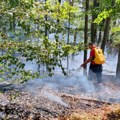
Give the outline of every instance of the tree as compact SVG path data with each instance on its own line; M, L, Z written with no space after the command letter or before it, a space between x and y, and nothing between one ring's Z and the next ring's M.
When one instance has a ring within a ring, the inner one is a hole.
M0 23L1 28L0 35L1 35L0 42L0 51L3 51L3 55L0 56L0 79L4 80L9 79L21 82L24 82L30 79L33 79L39 77L40 75L37 71L25 70L25 61L36 61L36 63L40 63L40 64L44 63L47 67L50 76L52 75L54 70L56 66L60 67L64 74L66 74L66 73L63 66L62 65L62 58L66 57L68 54L72 54L72 53L81 49L80 46L76 46L66 45L65 43L56 41L55 40L51 41L48 39L47 35L47 31L51 32L56 33L56 31L64 33L66 29L64 25L65 21L69 19L68 13L68 9L69 7L71 11L71 15L75 13L76 12L76 8L72 6L70 6L67 2L62 5L59 4L60 11L56 13L56 11L58 11L58 4L56 4L56 1L51 1L47 0L45 5L44 1L40 2L34 1L33 0L27 1L28 0L23 1L19 1L9 0L7 2L1 1L0 1L2 6L0 6L0 20L4 22L2 23L4 24ZM9 27L14 22L16 26L16 27L11 28L15 30L14 34L15 38L13 38L7 33L11 33L13 35ZM22 34L26 37L20 41L19 40ZM56 24L58 19L60 20L60 24ZM45 15L47 15L47 19L45 19ZM36 29L36 24L39 28ZM14 19L10 18L14 17ZM38 41L35 40L37 39Z
M47 15L45 15L45 36L46 38L48 34L47 25ZM45 0L45 5L47 1L48 0Z
M94 43L96 41L97 35L97 25L98 24L94 23L94 21L97 17L97 16L95 12L95 8L98 7L98 1L97 0L93 0L93 6L92 13L92 17L91 30L91 41Z
M87 45L88 39L88 14L87 14L89 7L89 0L86 0L85 5L85 13L86 11L85 18L85 23L84 36L84 44ZM85 48L84 53L84 63L86 61L87 57L87 50ZM85 68L86 70L86 66L85 64Z
M112 36L113 42L115 46L115 48L117 44L119 50L120 45L119 47L120 42L119 39L120 37L118 33L119 33L120 29L119 25L117 25L117 27L113 24L114 25L113 27L110 21L114 21L113 22L117 20L118 18L119 20L120 14L120 0L108 0L110 1L106 0L102 0L101 2L105 1L104 2L103 4L101 3L103 9L102 9L97 18L94 22L99 24L105 19L106 21L104 31L103 41L102 46L101 46L103 50L105 49L105 45L108 37L108 33L111 25L111 30L112 34L114 33L114 35L112 35ZM116 78L119 78L120 72L120 49L118 55L118 60L116 72Z
M116 78L119 79L120 79L120 46L119 44L119 49L118 56L118 60L116 72Z
M108 39L109 31L110 27L109 29L110 25L110 17L108 17L107 19L106 17L105 24L104 33L102 42L101 47L103 51L104 52L107 40Z

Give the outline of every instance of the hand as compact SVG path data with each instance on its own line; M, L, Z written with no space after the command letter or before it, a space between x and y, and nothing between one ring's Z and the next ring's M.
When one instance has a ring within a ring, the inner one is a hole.
M85 67L85 64L81 64L80 68L81 67Z

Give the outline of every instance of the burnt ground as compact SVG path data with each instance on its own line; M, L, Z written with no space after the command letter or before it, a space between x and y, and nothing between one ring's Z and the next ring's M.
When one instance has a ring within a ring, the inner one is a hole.
M120 103L119 94L120 89L119 87L120 83L112 80L114 78L109 79L109 81L107 80L107 76L106 76L101 86L101 89L97 89L91 92L87 92L82 88L78 89L81 90L75 94L76 90L76 88L69 86L63 88L58 91L51 88L47 86L38 87L32 91L28 90L24 90L22 87L19 89L12 86L1 86L0 101L0 120L119 120L120 118L120 108L119 101Z
M32 95L23 93L19 93L19 95L15 96L17 91L10 91L13 93L6 93L5 95L1 94L0 97L1 97L0 112L1 113L0 115L1 119L14 120L52 120L56 118L61 118L61 120L66 117L66 118L70 116L73 112L88 112L88 114L91 110L100 108L105 105L108 106L111 104L100 101L83 99L72 95L64 94L56 94L58 101L54 101L42 96L34 97ZM52 93L53 95L53 92Z

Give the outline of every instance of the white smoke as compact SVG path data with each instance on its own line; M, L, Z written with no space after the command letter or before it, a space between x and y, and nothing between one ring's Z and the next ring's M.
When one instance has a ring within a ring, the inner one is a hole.
M53 94L46 91L45 91L42 96L51 100L52 101L54 101L66 107L68 107L68 105L64 102L62 101L60 97L56 96Z

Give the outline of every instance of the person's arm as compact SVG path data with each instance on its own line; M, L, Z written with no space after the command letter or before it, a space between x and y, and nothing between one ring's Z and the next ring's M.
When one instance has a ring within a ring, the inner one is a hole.
M92 56L90 56L89 59L88 59L80 66L83 67L88 63L92 61Z

